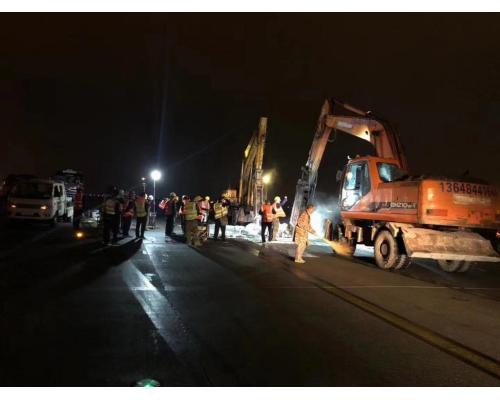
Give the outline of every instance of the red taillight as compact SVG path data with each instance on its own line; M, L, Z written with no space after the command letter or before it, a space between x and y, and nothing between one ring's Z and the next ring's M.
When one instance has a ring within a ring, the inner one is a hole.
M447 216L447 212L449 212L445 209L427 209L426 211L427 215L432 216L438 216L443 217Z

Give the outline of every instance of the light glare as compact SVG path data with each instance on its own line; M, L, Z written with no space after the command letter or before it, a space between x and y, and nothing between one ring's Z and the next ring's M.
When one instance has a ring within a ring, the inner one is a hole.
M161 180L161 172L158 170L153 170L150 175L152 180L155 181L159 180L160 178Z

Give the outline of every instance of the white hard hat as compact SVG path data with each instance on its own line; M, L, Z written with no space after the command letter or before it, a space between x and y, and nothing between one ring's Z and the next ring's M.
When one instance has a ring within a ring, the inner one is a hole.
M281 198L278 196L277 195L274 199L274 202L279 202L280 203L281 202Z

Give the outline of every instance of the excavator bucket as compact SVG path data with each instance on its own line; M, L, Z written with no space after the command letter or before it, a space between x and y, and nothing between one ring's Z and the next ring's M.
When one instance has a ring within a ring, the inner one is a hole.
M493 248L490 241L476 233L463 231L446 232L422 228L404 227L402 229L404 234L403 238L406 249L409 256L415 258L428 258L440 260L458 260L484 262L500 262L500 256Z

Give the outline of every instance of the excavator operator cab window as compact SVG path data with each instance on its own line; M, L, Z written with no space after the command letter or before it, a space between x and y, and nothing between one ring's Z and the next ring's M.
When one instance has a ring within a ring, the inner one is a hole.
M343 210L347 210L351 208L365 195L370 192L371 187L368 166L366 162L359 162L348 165L346 172L342 192L341 203L341 207Z
M397 165L388 163L377 163L377 167L379 176L382 182L391 182L403 179L409 175L405 171L400 169Z

